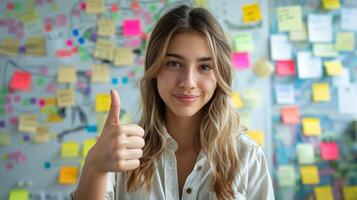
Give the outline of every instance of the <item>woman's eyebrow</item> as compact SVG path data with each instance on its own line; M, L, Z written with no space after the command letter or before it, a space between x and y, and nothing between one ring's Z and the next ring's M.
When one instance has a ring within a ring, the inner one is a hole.
M185 57L182 56L177 54L171 53L167 53L166 56L173 57L183 60L185 60ZM210 57L200 57L202 58L198 58L197 61L210 61L213 59Z

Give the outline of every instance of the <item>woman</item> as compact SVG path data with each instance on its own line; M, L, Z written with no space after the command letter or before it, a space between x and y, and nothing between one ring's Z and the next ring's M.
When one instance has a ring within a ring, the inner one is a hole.
M102 133L86 158L78 187L74 196L79 199L152 199L275 199L265 157L261 148L241 132L239 116L230 102L230 97L233 74L231 63L231 49L218 22L208 11L202 8L191 8L187 6L180 6L170 11L159 20L150 37L146 56L144 76L141 81L142 113L139 125L132 124L124 125L119 122L120 99L116 90L111 91L111 107Z

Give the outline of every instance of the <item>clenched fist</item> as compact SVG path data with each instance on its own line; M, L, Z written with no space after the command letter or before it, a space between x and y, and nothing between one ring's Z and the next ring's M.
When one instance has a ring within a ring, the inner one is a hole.
M120 124L119 116L120 114L120 98L116 90L111 90L111 105L103 130L96 143L89 152L87 159L88 164L95 168L94 169L105 172L123 172L137 168L140 164L139 160L143 154L142 148L144 147L145 143L143 138L144 134L144 129L135 124L130 124L124 125Z

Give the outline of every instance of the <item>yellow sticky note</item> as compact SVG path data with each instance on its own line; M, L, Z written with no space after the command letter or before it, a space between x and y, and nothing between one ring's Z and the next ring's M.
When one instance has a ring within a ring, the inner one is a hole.
M9 200L29 200L29 191L26 189L13 189L11 190L10 191L9 196Z
M119 66L125 65L129 65L133 64L134 60L134 56L133 52L131 48L117 48L115 51L114 65Z
M324 44L317 43L313 44L313 55L316 57L337 57L338 55L338 53L336 49L334 44Z
M320 119L318 118L303 118L302 121L302 123L304 135L309 136L316 136L320 135L321 131L320 123Z
M283 187L290 187L295 185L296 178L295 175L295 170L293 165L281 165L283 166L279 166L278 171L278 175L279 185Z
M111 96L108 94L97 94L96 97L96 101L95 108L96 112L108 112L110 108L111 100Z
M39 20L39 15L38 17L37 9L33 9L36 7L29 7L31 8L27 8L23 13L21 17L22 21L25 23L27 23L33 21Z
M355 186L347 186L343 187L343 192L344 200L356 200L357 198L357 185L353 185Z
M313 83L312 87L312 91L313 101L316 102L326 102L330 101L331 97L330 96L330 88L328 83Z
M37 116L32 114L21 114L19 120L18 127L18 131L20 132L35 133L37 128L38 123L37 122Z
M337 32L336 38L336 42L335 47L337 51L353 51L355 47L355 33L353 32Z
M302 166L301 165L300 170L302 181L303 184L317 184L321 181L319 179L319 175L317 166L313 165L309 166Z
M113 61L114 53L115 46L113 41L102 39L98 39L96 43L94 54L94 57L100 59L111 61Z
M242 7L243 19L243 23L248 23L257 22L261 20L262 18L260 7L261 6L257 3L252 3L254 4L247 4Z
M78 171L79 171L78 167L74 166L62 166L60 169L59 173L59 177L58 180L59 184L75 184L77 181Z
M98 22L98 29L97 34L103 36L114 36L115 34L115 24L113 20L109 19L100 19Z
M303 25L302 18L301 10L301 6L299 5L296 5L292 6L285 6L279 7L277 8L278 28L280 32L285 31L298 30L302 29Z
M306 23L305 25L304 21L301 29L293 30L292 29L289 33L289 40L295 42L299 42L306 41L307 39L307 32Z
M238 33L234 38L234 43L235 51L240 52L252 52L254 49L254 45L251 33Z
M262 146L264 145L264 135L263 131L259 130L248 130L247 129L246 134L250 137L256 142Z
M339 0L322 0L323 5L324 9L338 9L340 8L340 4Z
M0 147L3 146L7 146L11 144L11 134L7 132L0 132Z
M86 139L83 144L83 147L82 156L85 157L87 156L89 150L93 147L96 142L96 139Z
M76 101L75 100L75 94L73 90L69 89L58 89L57 92L57 106L61 108L65 107L69 107L74 106Z
M241 108L245 105L244 104L241 97L239 92L232 92L232 96L231 96L233 103L233 105L237 108Z
M315 198L317 200L334 200L334 199L331 186L327 185L328 186L317 186L314 188Z
M195 1L197 7L201 7L206 8L207 6L207 0L195 0Z
M337 60L333 60L331 61L326 61L325 60L324 65L326 69L327 74L330 76L337 76L342 74L342 71L343 69L341 61Z
M109 82L110 78L109 70L109 66L105 64L94 64L92 70L92 82L95 83L104 83Z
M79 143L74 141L69 141L62 143L61 150L61 157L64 158L68 158L75 157L79 155Z
M46 41L44 37L30 37L32 38L28 38L25 43L26 49L26 55L35 56L45 56L46 54Z
M104 4L104 0L86 0L86 7L85 11L90 14L99 14L103 13L105 9Z
M81 159L80 162L80 169L84 169L83 168L85 162L85 159Z
M77 67L67 66L63 66L59 68L57 76L57 82L60 83L73 83L77 81L76 68Z
M31 139L35 142L37 143L41 143L48 142L49 141L51 137L49 128L44 126L38 126L36 132L35 136Z
M19 53L19 40L11 38L4 38L1 43L0 46L0 55L11 56L17 56Z

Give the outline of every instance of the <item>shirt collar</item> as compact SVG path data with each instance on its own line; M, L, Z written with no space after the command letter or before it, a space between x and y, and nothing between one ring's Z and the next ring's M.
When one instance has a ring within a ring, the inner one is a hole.
M177 143L171 136L168 132L166 126L164 126L163 129L164 136L166 140L168 148L171 150L176 151L178 149L178 145Z

